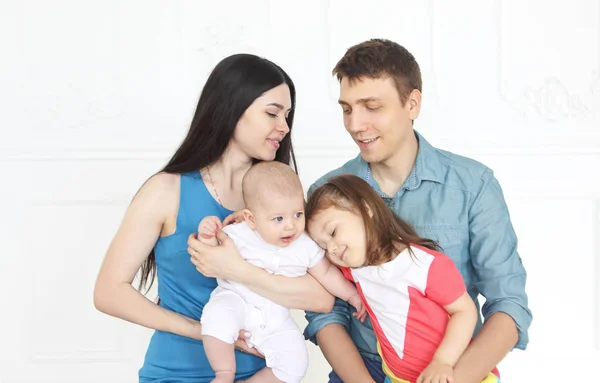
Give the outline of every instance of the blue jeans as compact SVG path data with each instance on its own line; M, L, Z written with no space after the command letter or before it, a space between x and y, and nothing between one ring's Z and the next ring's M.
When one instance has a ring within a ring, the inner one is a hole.
M383 372L381 363L382 362L363 357L363 360L371 376L376 383L384 383L386 377ZM332 371L329 375L329 383L343 383L339 376L334 372L336 371Z

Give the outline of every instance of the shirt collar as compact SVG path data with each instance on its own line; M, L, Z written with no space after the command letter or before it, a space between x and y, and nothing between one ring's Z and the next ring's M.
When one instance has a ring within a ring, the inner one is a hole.
M439 154L435 148L422 136L415 130L414 132L419 146L415 163L409 175L398 192L399 193L405 189L409 190L413 190L417 188L423 180L427 180L441 183L444 178L442 161L440 161ZM388 197L380 189L376 182L373 178L369 164L359 154L360 168L360 172L363 178L383 197Z

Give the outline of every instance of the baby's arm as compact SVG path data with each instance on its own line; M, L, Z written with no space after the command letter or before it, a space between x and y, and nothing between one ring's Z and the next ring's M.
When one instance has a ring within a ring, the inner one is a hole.
M345 278L339 268L331 263L325 256L324 258L307 271L327 290L332 294L346 301L356 308L357 311L355 315L359 320L363 321L366 315L366 310L355 286Z
M218 246L218 241L216 237L216 232L222 228L222 224L219 218L215 216L208 216L202 219L198 227L198 240L207 245L214 246Z

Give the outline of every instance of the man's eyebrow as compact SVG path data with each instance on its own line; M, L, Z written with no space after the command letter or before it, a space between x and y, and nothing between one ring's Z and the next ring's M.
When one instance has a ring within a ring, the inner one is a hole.
M373 97L367 97L361 98L357 100L356 101L357 104L362 104L373 101L378 101L381 99L378 97ZM338 102L341 105L350 105L348 102L341 99L339 99Z

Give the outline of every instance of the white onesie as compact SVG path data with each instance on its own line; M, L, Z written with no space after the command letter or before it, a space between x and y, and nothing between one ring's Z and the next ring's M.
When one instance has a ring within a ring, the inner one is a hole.
M248 330L251 334L248 344L254 347L265 356L266 364L277 378L287 383L299 383L305 374L308 364L308 356L305 342L300 330L291 317L289 309L273 302L253 292L243 285L235 282L217 279L219 286L213 291L208 302L204 307L201 319L203 335L210 335L232 345L237 339L241 329ZM251 229L246 222L224 226L223 231L232 239L243 258L250 263L271 273L291 277L305 276L307 269L314 266L324 258L324 252L309 236L304 233L287 247L279 247L266 243L255 230Z

